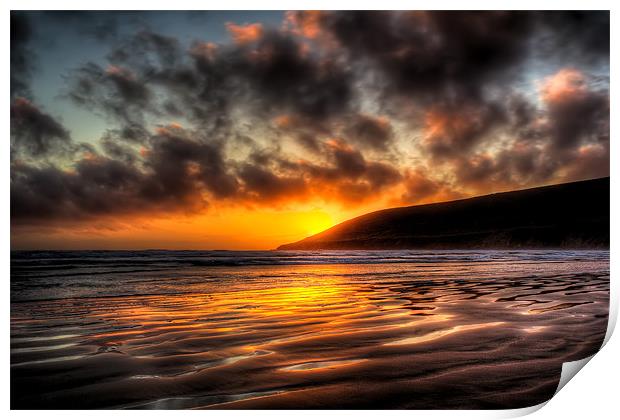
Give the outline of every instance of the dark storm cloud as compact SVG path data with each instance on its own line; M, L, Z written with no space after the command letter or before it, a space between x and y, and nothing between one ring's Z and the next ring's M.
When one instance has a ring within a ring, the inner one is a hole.
M580 173L584 178L609 175L609 91L598 87L594 78L575 69L565 68L545 80L540 92L544 107L537 111L531 106L518 105L513 113L518 117L513 123L514 131L519 136L520 142L531 147L536 146L540 149L533 152L541 157L529 159L539 163L525 166L520 172L533 174L548 179L557 171L567 172L566 179L570 180L579 179L575 174ZM518 162L523 162L524 156L518 154L512 158ZM597 169L592 161L598 161L600 165ZM603 163L606 155L607 164Z
M316 137L314 134L305 132L307 133L300 133L296 136L297 142L303 146L304 148L313 152L317 152L320 151L320 147Z
M169 101L161 107L163 112L187 114L197 120L226 116L234 99L236 105L253 106L252 111L259 114L273 114L284 111L317 120L324 119L341 113L347 108L352 94L350 72L332 57L325 57L320 60L303 52L301 44L293 38L276 31L267 30L258 35L253 41L224 46L198 42L190 51L193 66L188 63L186 53L176 39L143 30L113 50L108 57L112 65L127 69L134 77L134 83L142 85L142 90L147 91L147 83L166 89L170 96ZM82 80L96 83L102 77L90 68L84 68ZM77 84L77 97L82 97ZM126 100L132 103L133 95Z
M289 37L284 36L277 32L268 32L258 41L255 51L242 54L233 66L241 77L247 81L252 89L255 90L262 103L270 104L275 108L290 110L300 115L320 120L341 113L347 106L351 96L350 75L347 69L338 64L334 58L324 58L320 61L314 59L309 55L304 55L299 44Z
M23 156L34 157L44 157L50 154L62 152L66 152L71 143L69 132L56 120L51 116L43 112L31 102L24 98L18 97L13 102L10 109L11 139L12 158Z
M555 152L574 148L585 143L609 142L609 96L602 92L586 91L561 100L552 102L548 105L549 130Z
M118 129L108 129L104 135L103 134L102 140L119 142L117 141L126 141L134 143L144 143L148 139L149 133L142 125L138 124L131 124L125 126Z
M601 61L609 63L610 41L610 11L548 11L535 13L539 31L537 35L537 54L547 56L552 55L558 60L563 61L567 60L590 64Z
M113 65L105 69L94 63L88 63L72 73L68 79L70 84L68 96L72 101L81 106L100 112L120 122L124 137L133 140L139 140L143 130L144 117L145 113L153 112L152 93L143 80L138 80L136 75L131 70Z
M276 201L283 198L288 198L306 193L308 187L304 178L299 174L293 176L283 175L279 175L266 168L256 164L243 164L239 171L239 175L240 179L243 183L246 194L251 198L255 200L266 201Z
M280 134L292 136L298 143L308 151L318 154L321 150L321 143L320 138L324 137L327 138L332 136L332 129L327 122L323 122L301 117L296 115L283 114L276 117L272 120L272 125Z
M73 79L71 98L82 104L98 104L100 108L122 120L125 127L141 125L144 113L187 117L200 124L211 124L213 129L230 128L230 113L235 106L249 107L254 114L273 117L283 112L323 124L327 119L341 117L349 119L346 137L372 148L383 150L390 136L389 129L378 125L376 120L348 114L355 106L353 93L354 75L348 63L340 57L345 51L352 60L367 63L369 71L379 70L386 95L408 96L417 107L439 109L446 114L457 114L464 108L482 119L459 133L454 130L432 144L431 152L439 155L462 152L473 146L488 133L488 129L504 122L505 114L489 95L521 70L520 64L527 55L533 31L560 26L557 22L575 20L572 14L553 13L548 16L524 12L325 12L319 20L322 33L336 40L327 53L317 54L288 33L270 30L254 31L244 42L228 45L198 43L192 49L193 67L187 60L187 55L176 39L144 30L115 47L109 55L111 66L107 71L93 64L83 67ZM296 137L306 147L316 150L317 134L306 130ZM164 103L154 104L149 86L158 86L166 91L168 98ZM580 20L582 26L593 18Z
M322 36L330 37L354 58L368 60L379 68L395 91L414 94L417 101L425 99L435 103L438 94L446 100L465 94L475 98L484 94L483 90L490 85L507 81L522 71L522 61L534 53L551 53L566 56L577 62L583 62L594 56L609 59L609 12L574 12L570 11L536 12L522 11L421 11L417 12L359 11L355 12L323 12L317 20ZM544 42L546 46L532 45L532 41Z
M101 140L99 144L105 155L111 159L117 160L129 164L135 164L139 156L133 148L129 147L122 142L116 139L112 136L106 134Z
M148 157L147 164L156 174L154 178L155 183L147 190L156 196L161 193L168 195L177 191L184 191L191 192L192 184L187 184L178 185L186 180L201 183L215 198L224 198L233 196L237 189L237 182L234 176L230 174L221 149L221 145L215 144L189 138L182 130L165 128L153 139L153 148Z
M194 178L188 175L187 166L179 166L180 162L171 162L171 167L166 168L165 172L142 171L134 164L117 159L96 155L82 158L76 161L70 170L64 170L53 165L36 166L19 162L12 165L11 172L11 206L12 224L48 223L53 220L62 221L81 221L102 216L111 216L149 212L195 211L202 208L207 204L198 193ZM172 173L184 176L171 179L158 177Z
M254 113L273 113L290 112L306 118L318 120L329 118L342 112L347 108L352 94L351 75L348 69L337 62L335 57L323 57L320 61L308 53L304 53L302 46L296 39L279 32L268 30L258 36L255 41L222 48L204 46L194 49L194 55L200 76L205 82L205 88L209 89L209 82L227 86L235 86L225 94L236 94L255 103Z
M506 121L506 111L501 104L488 102L488 103L461 104L459 108L449 107L437 107L428 112L425 123L427 132L423 145L433 158L439 160L461 156L469 152L481 141L490 135L493 130Z
M175 126L160 127L139 153L124 144L104 139L100 144L106 155L91 149L76 157L71 169L62 169L51 163L36 165L15 160L11 168L11 200L12 222L17 225L55 220L87 220L92 217L179 211L190 212L202 210L209 205L208 199L231 200L256 205L276 205L280 202L303 201L310 197L319 197L353 203L365 202L375 192L395 186L402 178L397 168L389 164L365 159L362 154L344 143L335 141L325 147L325 153L329 153L329 161L324 164L292 161L259 152L245 162L227 162L220 145L207 142L198 135Z
M90 162L84 160L76 162L75 171L64 171L52 165L36 166L18 162L11 166L11 215L12 223L20 224L25 223L48 222L55 219L79 220L116 211L122 213L131 207L135 208L139 199L137 192L131 188L133 180L139 175L132 168L114 160L98 160Z
M135 153L128 147L104 140L103 147L107 156L91 153L76 158L71 170L63 170L51 164L38 166L17 162L11 168L11 193L12 219L15 223L32 222L43 215L49 218L82 220L95 216L165 211L196 211L208 205L205 194L218 198L225 198L237 194L237 180L229 171L220 149L176 127L162 127L157 134L150 138L150 147L143 150L142 162L138 162Z
M360 12L327 12L321 20L322 31L333 38L354 59L365 60L380 70L390 94L413 95L415 100L435 103L439 100L451 102L462 97L477 98L484 94L483 90L489 83L502 80L511 73L518 71L518 65L526 53L528 38L533 24L529 13L515 12Z
M476 190L484 191L493 186L497 188L518 188L530 185L538 185L547 181L553 176L558 166L558 161L540 148L523 144L519 144L502 150L495 156L480 154L465 157L454 161L454 172L460 186L472 187Z
M403 179L397 167L384 162L367 160L361 152L343 141L332 139L325 144L323 152L329 157L328 164L320 165L304 161L298 164L297 170L306 174L313 184L317 184L332 194L336 198L349 203L364 202L376 194L396 185Z
M33 67L34 53L30 50L29 43L33 35L33 29L29 20L24 14L17 12L11 12L10 19L10 39L11 45L10 68L11 75L10 80L10 87L11 97L17 96L30 96L30 80Z
M423 146L433 158L444 159L470 152L495 129L506 123L508 111L497 95L511 80L520 75L523 61L527 58L532 32L536 28L534 16L527 12L323 12L312 21L320 28L315 36L334 49L346 54L353 63L367 73L377 75L375 84L387 112L410 123L412 130L428 125L428 118L434 118L441 122L442 128L426 134ZM365 122L357 129L349 129L347 133L351 139L358 139L376 149L384 149L388 137ZM417 110L412 114L404 112L400 108Z
M174 67L181 59L182 50L179 42L175 37L166 36L147 30L140 30L133 36L128 39L122 41L107 55L110 62L129 64L134 66L140 68L143 73L153 73L157 71L157 67L166 68Z
M373 149L386 151L393 137L393 131L390 122L385 118L380 118L361 114L353 117L345 131L345 135L352 141L364 146L367 146Z
M146 116L182 117L218 136L232 135L230 113L240 108L259 118L273 118L282 113L292 114L317 128L327 120L340 116L348 110L352 97L352 77L348 69L333 57L323 57L319 60L309 53L304 53L301 42L278 31L266 30L250 42L222 46L208 43L197 43L188 51L184 50L176 39L144 30L122 42L107 56L111 63L105 69L94 63L89 63L70 74L68 95L75 103L102 112L120 122L124 130L143 125ZM313 148L313 133L306 132L298 138ZM155 91L161 92L165 99L157 100Z
M318 37L330 39L332 47L341 49L370 72L378 71L386 103L393 103L395 97L408 97L424 114L429 112L445 116L444 129L433 134L425 144L429 152L435 157L448 157L466 153L473 149L496 128L519 116L510 113L526 111L509 107L504 100L512 95L505 86L523 73L525 60L537 55L548 54L563 58L574 65L587 65L594 59L609 59L609 12L365 12L356 12L322 12L318 19L313 20L320 28ZM596 131L592 124L598 124L607 114L604 97L599 96L587 97L562 106L549 107L550 117L554 122L553 133L547 133L555 144L574 144L586 133ZM498 99L497 91L504 94ZM309 12L297 12L302 15Z
M70 153L73 147L69 132L57 119L45 112L32 100L31 82L36 60L36 56L31 45L35 29L29 17L24 12L10 12L11 26L10 93L11 97L10 116L10 130L11 162L15 159L46 159L55 155L64 155Z
M283 202L300 202L318 198L354 204L365 202L374 194L395 186L403 179L397 167L387 163L366 159L361 152L342 141L333 139L319 146L322 154L327 158L327 162L317 163L304 160L295 161L269 151L256 150L246 162L238 165L237 172L240 187L237 199L253 204L266 205L277 205Z
M70 72L67 76L68 85L67 96L80 106L86 106L111 118L122 126L116 130L118 137L136 141L144 140L144 122L149 117L160 118L164 116L181 117L191 120L197 125L221 128L228 124L228 95L234 92L233 87L225 84L223 69L216 69L206 76L191 63L191 55L183 49L177 39L145 30L141 30L133 35L116 43L107 56L109 64L103 67L92 62Z
M545 80L540 92L543 107L538 109L517 96L509 100L510 120L506 129L515 136L516 140L493 155L478 152L472 155L455 156L452 161L455 174L460 184L487 188L492 185L503 185L507 188L518 186L535 185L549 181L560 175L562 180L571 181L609 175L609 93L596 87L588 76L574 69L563 69Z
M422 202L443 201L457 199L463 196L453 189L447 182L430 178L427 170L423 168L415 168L417 169L407 171L404 175L403 184L405 188L405 192L401 195L400 200L395 204L402 205L416 204Z

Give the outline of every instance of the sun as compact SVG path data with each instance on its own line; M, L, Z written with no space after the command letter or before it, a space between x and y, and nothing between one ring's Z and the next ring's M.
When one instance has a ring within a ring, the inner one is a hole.
M312 211L300 215L299 220L300 231L303 231L307 236L311 236L315 234L319 233L333 226L334 222L333 217L327 213L322 211Z

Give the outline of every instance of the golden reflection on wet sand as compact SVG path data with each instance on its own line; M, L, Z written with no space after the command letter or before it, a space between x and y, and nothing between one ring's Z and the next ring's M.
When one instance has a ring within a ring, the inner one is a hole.
M484 263L409 265L396 264L275 267L210 268L209 272L239 279L225 284L215 282L186 285L175 294L50 300L12 305L11 329L12 405L16 408L58 407L72 408L437 408L493 408L527 406L540 402L552 396L562 362L588 356L598 349L606 329L608 293L608 263L592 262L554 264L520 266Z

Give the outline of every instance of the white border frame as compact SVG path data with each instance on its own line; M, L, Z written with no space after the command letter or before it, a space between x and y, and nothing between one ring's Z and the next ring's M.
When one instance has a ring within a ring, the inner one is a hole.
M305 0L289 1L275 0L257 1L227 0L223 8L221 2L178 0L174 2L159 0L141 1L109 0L94 7L85 7L84 2L77 0L58 0L53 2L42 0L3 1L5 12L1 17L4 34L2 42L4 65L1 69L3 80L2 122L5 135L0 154L3 163L0 186L4 200L0 208L2 223L3 295L5 306L1 338L4 355L0 367L3 379L0 383L4 409L9 411L10 401L10 218L9 208L10 190L9 147L9 99L10 10L149 10L238 10L335 9L434 10L467 8L477 10L495 9L516 10L611 10L611 45L618 46L618 2L593 0L589 1L566 0L561 2L544 0L504 1L474 0L465 2L442 0L424 1L383 0L379 2L363 1ZM406 411L402 410L384 411L249 411L153 411L147 415L160 419L178 415L194 418L206 416L216 420L247 418L254 420L288 420L292 415L298 420L313 420L316 415L330 419L353 416L358 420L373 420L377 416L385 416L395 420L409 420L413 417L435 419L478 419L515 417L535 412L531 418L555 418L582 419L586 416L597 418L609 418L618 408L616 388L619 365L613 354L619 354L620 345L618 339L609 339L617 318L619 282L614 280L616 243L620 225L611 217L611 294L610 325L606 339L610 341L572 381L547 403L526 409L481 411ZM94 420L108 420L109 411L64 411L10 411L10 417L18 419L28 419L43 415L52 419L78 418L86 415ZM611 215L620 214L618 203L618 182L611 182ZM611 179L617 179L620 171L616 146L611 145ZM611 83L611 139L617 126L617 116L613 113L615 97L614 90L615 83ZM617 80L618 54L611 48L611 80ZM123 411L112 414L123 419L137 417L137 411Z

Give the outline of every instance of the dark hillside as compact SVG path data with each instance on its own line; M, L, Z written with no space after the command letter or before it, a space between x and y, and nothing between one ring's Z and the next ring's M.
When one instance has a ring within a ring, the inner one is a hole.
M510 192L500 193L449 202L381 210L349 220L320 233L297 242L280 246L280 250L339 249L454 249L565 248L608 248L610 235L610 178L597 179Z

